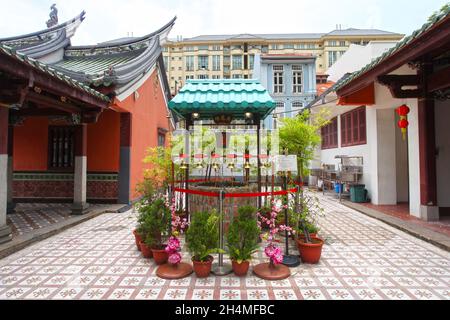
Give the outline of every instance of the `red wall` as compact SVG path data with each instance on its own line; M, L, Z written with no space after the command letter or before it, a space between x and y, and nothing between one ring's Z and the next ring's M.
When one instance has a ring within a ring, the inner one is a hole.
M48 152L47 148L48 142L48 119L45 117L37 117L33 118L26 118L23 125L14 128L14 138L13 153L14 171L43 171L47 170L48 163L47 165Z
M97 123L88 125L88 144L87 149L88 171L101 172L119 172L120 130L120 114L111 110L107 110L101 114ZM46 117L30 117L25 120L23 125L14 128L14 137L13 158L15 171L46 171L48 166L48 128L49 122Z
M138 98L136 99L134 94L132 94L124 100L120 102L116 100L116 104L119 108L132 114L131 160L130 193L132 201L140 196L136 191L136 186L142 179L144 169L150 167L142 162L146 154L146 150L150 147L157 146L157 141L158 127L168 130L169 128L167 116L167 108L163 94L157 71L154 72L143 84L138 90Z
M111 110L106 110L101 114L97 123L88 125L88 130L87 161L88 171L101 172L119 172L120 140L120 114Z

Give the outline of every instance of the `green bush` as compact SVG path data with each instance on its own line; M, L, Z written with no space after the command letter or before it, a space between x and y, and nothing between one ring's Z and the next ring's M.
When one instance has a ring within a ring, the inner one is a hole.
M238 216L234 218L229 227L227 238L227 243L231 259L239 263L250 260L252 255L258 247L258 239L260 232L257 224L256 215L257 209L251 206L243 206L238 209Z
M145 205L141 205L139 208L138 225L137 231L142 237L145 244L152 247L157 247L161 246L168 235L169 226L171 222L171 216L169 208L165 204L164 199L158 199Z
M219 252L219 214L214 210L209 212L197 212L192 215L190 224L186 234L186 240L189 251L195 261L207 261L209 255L215 253Z

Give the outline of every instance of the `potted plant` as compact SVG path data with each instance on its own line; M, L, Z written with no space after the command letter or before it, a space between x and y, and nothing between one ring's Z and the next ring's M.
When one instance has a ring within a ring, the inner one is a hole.
M210 274L213 258L211 254L219 252L219 232L218 230L219 216L215 210L208 212L197 212L192 215L190 224L186 234L186 238L188 249L192 256L193 266L194 271L199 278L206 277Z
M166 263L168 258L168 254L165 250L166 246L165 241L168 237L168 231L171 221L171 215L170 210L166 204L164 199L160 198L152 202L152 203L149 209L150 213L149 218L150 222L149 231L146 236L145 241L146 244L151 247L152 252L154 260L157 265Z
M234 273L238 276L245 276L248 272L251 255L255 252L258 247L258 242L260 231L256 219L256 208L249 206L243 206L238 209L238 214L231 223L228 230L227 241L230 257L232 261L232 266Z
M318 227L315 220L316 216L321 214L324 210L320 207L318 198L302 192L298 217L299 225L299 229L298 236L296 241L300 256L304 263L318 263L320 259L324 241L317 236ZM314 232L317 234L314 236Z

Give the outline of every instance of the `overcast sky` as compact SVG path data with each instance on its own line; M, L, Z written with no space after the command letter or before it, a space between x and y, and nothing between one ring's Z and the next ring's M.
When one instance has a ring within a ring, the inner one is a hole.
M0 0L1 15L0 24L0 37L18 35L45 29L51 4L56 2L59 13L59 21L63 22L73 17L82 11L86 10L86 18L72 40L75 45L96 43L126 36L133 31L133 36L140 36L151 32L163 25L176 15L178 19L170 35L171 39L181 34L184 38L204 34L257 33L283 33L328 32L336 28L336 24L341 24L343 28L373 28L408 34L421 26L431 14L445 4L448 0L278 0L167 0L163 1L147 0Z

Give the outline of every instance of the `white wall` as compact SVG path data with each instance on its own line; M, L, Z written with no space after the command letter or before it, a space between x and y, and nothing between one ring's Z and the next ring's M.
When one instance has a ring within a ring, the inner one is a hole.
M419 155L419 144L418 121L418 116L417 99L408 99L406 104L410 107L410 112L408 115L408 120L409 124L408 129L408 158L409 180L409 206L411 215L420 218L420 178Z
M328 79L335 82L341 78L345 73L350 73L356 71L360 69L369 63L375 58L382 54L386 50L396 45L397 41L373 41L366 45L366 46L351 44L345 54L336 61L325 73L329 75Z
M402 132L397 127L395 131L396 135L395 140L396 145L395 149L396 155L396 176L397 198L397 202L408 202L409 198L408 163L408 147L407 134L403 141Z
M375 190L377 190L376 196L373 197L372 202L377 205L384 204L397 204L396 164L395 135L395 114L393 109L380 109L376 109L376 110L376 122L377 138L376 159L377 163L375 171L376 175L376 186Z
M437 201L439 207L450 207L450 133L450 127L449 123L450 117L450 101L439 101L435 100L435 115L436 137L436 147L439 153L438 153L436 161L437 183Z

